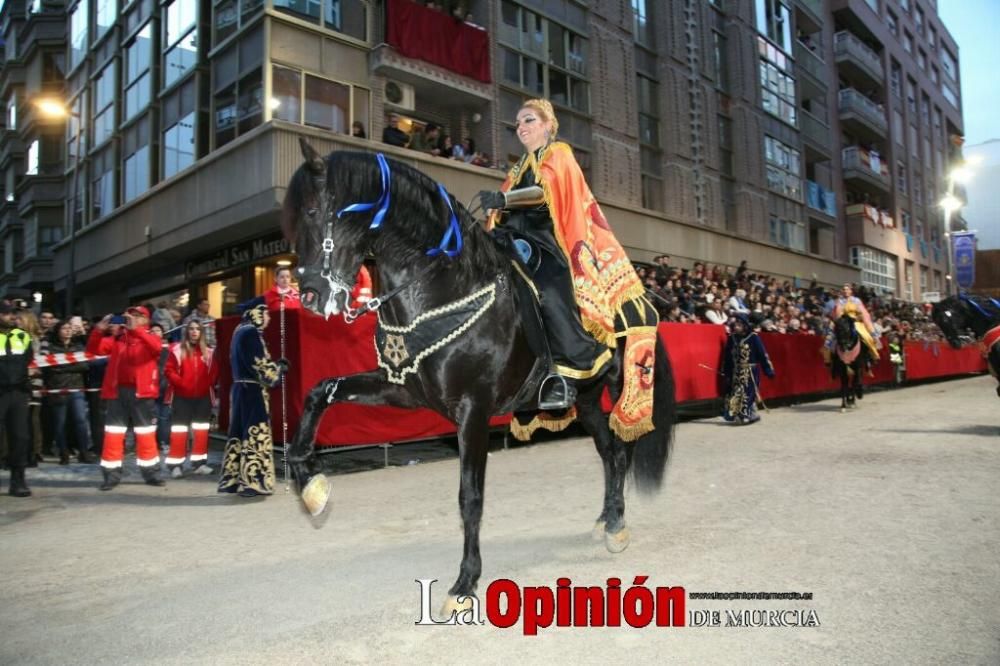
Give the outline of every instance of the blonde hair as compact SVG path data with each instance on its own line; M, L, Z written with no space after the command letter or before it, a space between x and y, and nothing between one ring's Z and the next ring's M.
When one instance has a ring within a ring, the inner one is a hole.
M540 98L526 100L520 108L530 108L540 114L544 120L552 123L552 131L549 140L555 140L558 133L559 123L557 119L552 105L548 100Z

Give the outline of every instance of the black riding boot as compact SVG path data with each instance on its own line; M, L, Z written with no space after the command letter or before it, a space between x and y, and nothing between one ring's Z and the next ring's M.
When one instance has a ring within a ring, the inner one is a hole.
M31 492L25 481L25 469L21 467L11 469L11 478L10 482L9 495L21 498L31 496Z
M120 483L122 474L121 468L110 469L102 467L103 481L102 485L99 486L99 490L108 491L114 488Z
M575 380L558 374L553 373L547 376L543 381L539 391L539 397L538 408L543 411L553 411L567 409L575 403L577 395Z

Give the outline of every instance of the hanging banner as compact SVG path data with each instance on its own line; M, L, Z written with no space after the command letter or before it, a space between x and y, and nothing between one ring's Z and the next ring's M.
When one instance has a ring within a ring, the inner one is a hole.
M976 240L974 232L952 232L952 238L956 285L963 289L968 289L972 287L975 280L975 264Z

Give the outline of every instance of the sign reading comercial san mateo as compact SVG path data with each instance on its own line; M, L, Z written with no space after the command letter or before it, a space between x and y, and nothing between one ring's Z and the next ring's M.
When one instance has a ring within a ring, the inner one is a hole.
M288 241L279 235L252 240L226 247L208 256L203 256L185 264L185 276L189 278L200 277L252 264L290 251Z

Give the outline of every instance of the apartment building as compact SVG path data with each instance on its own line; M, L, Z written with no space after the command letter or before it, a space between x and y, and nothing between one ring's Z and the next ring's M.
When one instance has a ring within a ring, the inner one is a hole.
M400 115L407 130L437 122L457 141L468 136L500 168L521 153L511 123L523 98L546 95L558 109L561 138L571 143L620 240L636 261L667 252L681 265L701 260L735 266L744 258L755 269L802 281L862 281L912 299L921 292L904 290L906 271L932 289L943 265L932 248L941 240L940 217L931 215L954 136L961 136L956 47L926 0L903 12L894 0L764 0L457 0L462 20L407 0L77 0L66 5L7 1L0 11L6 50L0 89L19 126L8 119L0 150L6 185L0 235L3 256L0 294L24 285L59 303L71 281L77 307L90 312L110 311L137 300L167 300L181 307L206 296L218 316L267 286L275 264L295 260L278 230L278 213L287 181L300 162L298 138L305 135L319 150L380 150L425 171L464 200L501 182L503 169L472 166L380 143L389 112ZM63 29L43 50L25 41L31 22L50 15ZM919 104L912 118L904 96L894 100L887 83L896 63ZM892 140L897 107L916 128L918 155L912 155L908 129L899 148ZM25 77L25 62L60 54L47 71L59 85ZM65 120L42 118L38 102L55 96L69 112ZM889 9L912 38L909 55L886 23ZM355 120L365 126L367 139L350 136ZM898 189L896 163L905 169L906 192ZM866 228L870 208L878 211L879 226ZM925 94L929 113L926 131L919 110ZM919 209L912 185L919 174L922 185Z

